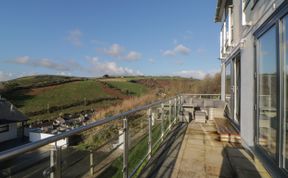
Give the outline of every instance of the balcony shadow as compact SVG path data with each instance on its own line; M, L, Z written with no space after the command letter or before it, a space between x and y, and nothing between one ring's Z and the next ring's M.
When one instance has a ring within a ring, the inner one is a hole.
M151 178L158 177L171 177L177 158L179 152L184 138L187 127L187 123L178 123L177 125L173 127L171 131L166 137L163 142L160 146L157 152L153 155L151 159L143 169L139 175L138 177L147 177Z
M249 178L259 178L263 177L258 170L255 165L256 164L248 154L242 147L235 147L227 146L223 148L222 153L223 159L220 172L219 177L230 177Z

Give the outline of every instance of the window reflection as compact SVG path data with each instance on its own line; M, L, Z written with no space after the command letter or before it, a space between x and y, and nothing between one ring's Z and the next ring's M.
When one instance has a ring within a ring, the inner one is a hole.
M258 63L258 110L258 144L262 146L271 156L275 158L276 148L276 133L278 120L277 107L277 84L276 75L277 71L276 44L276 35L275 26L274 26L258 39L257 53Z
M231 103L231 63L229 63L226 65L225 72L225 99L227 103L228 111L228 113L227 113L231 119L230 115L231 113L231 107L230 109Z
M281 42L283 45L283 57L286 64L285 66L285 70L286 76L285 75L286 80L286 84L284 92L285 90L286 94L286 121L286 127L283 128L286 128L286 132L285 148L284 147L285 155L285 159L286 165L285 163L286 170L288 167L288 85L287 87L288 81L288 16L286 16L283 20L283 36Z

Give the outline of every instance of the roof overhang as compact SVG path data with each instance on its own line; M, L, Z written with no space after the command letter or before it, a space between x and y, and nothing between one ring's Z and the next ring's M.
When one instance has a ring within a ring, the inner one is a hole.
M223 14L225 11L225 7L229 5L232 5L233 3L233 1L231 0L218 0L217 3L215 17L215 22L221 22L222 20Z
M218 0L217 3L215 17L215 22L221 22L222 18L225 8L226 0Z

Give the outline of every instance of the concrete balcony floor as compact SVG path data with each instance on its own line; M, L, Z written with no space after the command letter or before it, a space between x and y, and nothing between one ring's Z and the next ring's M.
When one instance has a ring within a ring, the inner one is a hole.
M218 141L218 135L215 126L213 122L205 124L192 122L187 125L183 123L176 126L171 134L167 137L159 150L144 169L139 177L165 177L180 178L207 177L211 178L216 177L230 178L235 177L246 178L271 177L258 160L250 157L240 144L232 144Z

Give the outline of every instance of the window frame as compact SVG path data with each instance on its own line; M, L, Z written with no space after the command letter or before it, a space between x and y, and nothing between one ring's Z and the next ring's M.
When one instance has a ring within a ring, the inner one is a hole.
M258 64L257 47L258 39L268 31L274 26L276 27L276 35L275 33L276 41L276 52L277 76L276 74L277 80L277 102L278 122L277 126L276 153L276 159L271 158L265 150L259 146L257 142L259 137L258 133L259 124L258 113L258 109L255 110L254 118L254 125L255 123L254 132L254 141L256 150L259 151L260 155L263 155L265 160L273 163L272 166L276 166L282 170L287 174L288 173L288 169L285 169L285 162L284 164L285 158L283 152L284 147L284 143L283 135L287 133L285 133L283 124L285 120L284 115L285 110L284 105L284 74L285 70L283 69L283 65L285 64L281 55L282 51L280 44L281 40L280 34L283 34L281 30L281 25L282 20L288 13L288 4L286 1L281 4L263 24L253 33L254 39L254 52L255 74L256 78L255 79L255 92L254 90L255 98L254 104L257 109L259 104L258 97L259 89ZM258 0L256 0L257 4Z
M4 124L0 125L0 133L2 133L9 132L10 126L9 128L9 124Z

